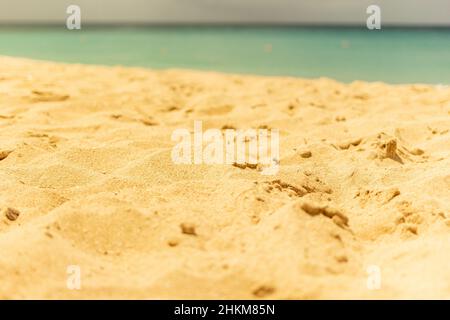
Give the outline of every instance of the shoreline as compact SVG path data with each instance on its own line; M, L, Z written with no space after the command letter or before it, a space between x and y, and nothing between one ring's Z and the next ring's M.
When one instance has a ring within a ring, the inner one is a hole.
M282 79L312 81L327 81L347 85L362 83L365 84L375 84L386 85L395 87L416 86L422 86L433 87L437 89L446 89L450 87L450 84L440 83L413 82L409 83L394 83L382 81L354 80L347 82L332 77L322 76L313 78L284 75L269 75L250 73L244 73L219 71L211 69L177 68L178 67L160 68L155 68L136 65L134 66L120 64L114 65L91 63L65 62L66 61L54 61L46 59L39 59L21 56L0 55L0 59L4 58L14 60L19 60L39 63L71 66L116 69L124 69L140 71L146 71L158 73L162 73L166 72L173 73L184 73L220 75L231 77L253 78Z

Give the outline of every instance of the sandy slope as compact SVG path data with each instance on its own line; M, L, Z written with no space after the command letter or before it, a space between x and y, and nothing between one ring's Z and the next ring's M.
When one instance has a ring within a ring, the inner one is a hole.
M328 79L310 80L226 75L188 71L157 72L141 69L66 65L0 57L0 205L0 298L364 298L450 298L450 88L419 85L398 86L358 82L346 85ZM178 127L192 129L194 120L203 120L205 128L256 128L262 126L281 129L281 166L278 176L264 176L250 168L244 169L229 165L175 165L170 159L172 131ZM66 286L68 265L79 265L82 271L82 290L69 290ZM369 291L367 267L377 265L381 272L381 289Z

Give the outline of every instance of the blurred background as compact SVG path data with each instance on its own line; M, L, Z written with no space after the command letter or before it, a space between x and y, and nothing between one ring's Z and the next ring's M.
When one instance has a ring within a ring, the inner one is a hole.
M6 55L65 62L114 65L139 66L155 68L184 68L267 75L298 76L311 78L328 77L347 82L356 80L383 81L393 83L450 83L450 0L381 0L377 1L355 0L103 0L0 0L0 55ZM382 30L367 30L367 7L374 4L381 8ZM68 5L78 5L81 9L81 30L66 29L67 9Z

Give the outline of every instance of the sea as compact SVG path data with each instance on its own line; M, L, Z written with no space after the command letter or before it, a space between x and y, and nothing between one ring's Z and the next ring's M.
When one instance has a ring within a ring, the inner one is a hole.
M442 28L384 28L379 30L351 27L326 27L212 26L82 26L82 30L67 30L65 26L17 27L2 26L0 30L0 55L5 55L72 63L132 66L146 67L156 69L178 68L217 71L230 73L311 78L327 77L346 82L358 80L394 83L409 83L450 84L450 29Z

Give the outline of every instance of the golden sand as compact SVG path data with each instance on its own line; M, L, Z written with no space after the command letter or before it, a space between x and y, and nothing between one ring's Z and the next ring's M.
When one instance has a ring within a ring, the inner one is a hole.
M256 299L381 298L450 298L450 87L422 85L393 85L359 82L345 84L327 79L309 80L290 78L242 76L179 70L155 71L133 68L69 65L0 57L0 298L189 298L193 299L234 298ZM204 128L280 128L280 172L274 176L262 176L255 168L229 165L175 165L171 159L171 133L178 128L192 128L194 120L202 120ZM81 273L81 290L67 288L69 266L79 266ZM370 286L372 270L379 270L378 286Z

